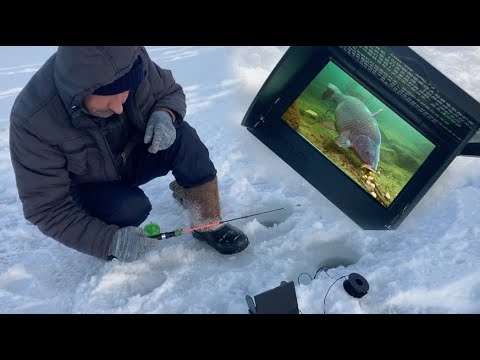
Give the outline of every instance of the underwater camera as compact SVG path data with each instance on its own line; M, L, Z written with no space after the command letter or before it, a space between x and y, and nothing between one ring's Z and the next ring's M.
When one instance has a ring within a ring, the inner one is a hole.
M289 48L263 85L250 106L242 122L243 126L363 229L396 229L453 160L459 155L480 156L480 104L407 46L295 46Z
M288 282L282 281L280 286L274 288L254 296L255 302L250 295L246 295L246 300L248 307L249 314L299 314L298 304L294 284L292 281Z

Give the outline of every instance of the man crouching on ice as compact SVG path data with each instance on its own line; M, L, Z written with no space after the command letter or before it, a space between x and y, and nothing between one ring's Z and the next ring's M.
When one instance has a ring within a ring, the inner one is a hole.
M184 119L186 112L185 96L181 86L177 84L170 71L162 69L150 59L145 48L138 46L60 46L18 95L12 108L10 126L10 151L18 190L26 219L38 227L42 233L73 249L104 259L117 258L122 261L135 261L158 244L158 240L148 238L139 226L150 215L151 203L139 186L172 171L175 180L170 185L173 195L188 211L192 227L221 219L216 169L210 159L208 150L195 131ZM250 242L243 232L228 223L192 233L195 238L208 244L222 254L232 254L244 250Z

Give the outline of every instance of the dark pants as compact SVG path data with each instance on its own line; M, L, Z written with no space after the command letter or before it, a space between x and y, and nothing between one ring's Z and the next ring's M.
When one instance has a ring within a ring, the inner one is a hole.
M139 144L127 159L127 165L119 170L123 180L117 182L80 184L76 188L74 197L79 205L91 215L100 219L109 224L114 224L121 227L130 226L138 226L146 220L152 208L150 201L139 186L146 183L155 178L166 175L171 171L179 185L189 188L201 185L213 179L216 174L216 170L210 159L208 150L199 138L194 128L184 121L177 129L176 139L173 145L165 150L152 154L147 151L150 144Z

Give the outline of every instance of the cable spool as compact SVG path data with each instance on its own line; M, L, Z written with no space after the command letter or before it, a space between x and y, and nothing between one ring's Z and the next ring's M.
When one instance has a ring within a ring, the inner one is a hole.
M357 273L351 273L348 277L343 283L344 288L347 293L353 297L361 298L367 293L369 289L369 285L366 279Z

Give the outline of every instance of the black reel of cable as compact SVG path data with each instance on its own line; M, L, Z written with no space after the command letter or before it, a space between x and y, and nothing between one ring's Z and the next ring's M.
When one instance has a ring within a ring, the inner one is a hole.
M351 273L348 277L343 283L344 288L347 293L353 297L361 298L367 293L369 289L369 285L366 279L357 273Z

